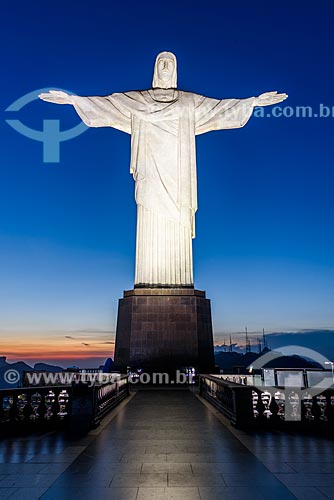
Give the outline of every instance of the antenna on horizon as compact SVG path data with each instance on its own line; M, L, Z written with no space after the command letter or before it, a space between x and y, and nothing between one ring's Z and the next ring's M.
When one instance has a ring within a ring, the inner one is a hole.
M248 337L248 330L246 325L245 329L246 337L246 353L252 352L251 351L250 339Z
M264 350L267 346L267 341L265 333L265 329L263 327L263 348Z

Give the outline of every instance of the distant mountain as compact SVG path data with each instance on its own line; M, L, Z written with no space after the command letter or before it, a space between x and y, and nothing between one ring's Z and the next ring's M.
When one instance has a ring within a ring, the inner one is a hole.
M0 369L1 367L6 365L6 356L0 356Z
M262 355L252 352L244 354L233 352L220 352L215 355L215 361L219 368L223 369L225 373L232 372L240 373L244 372L248 366L249 366ZM275 359L264 365L264 367L271 368L305 368L303 369L312 368L323 369L323 367L317 363L297 355L291 356L282 356Z
M50 365L42 362L39 363L36 363L33 368L34 370L52 372L61 372L65 369L63 367Z
M234 352L219 352L219 353L215 355L215 361L218 366L222 369L226 370L226 371L230 370L232 372L234 367L244 367L244 368L250 364L245 363L244 359L244 355Z
M60 366L55 365L51 365L43 362L35 363L33 367L22 361L17 362L13 363L8 363L5 356L0 356L0 389L6 389L16 387L20 387L22 380L22 375L24 371L32 371L59 372L63 372L64 368ZM7 382L6 377L6 373L10 370L14 370L18 372L20 377L17 383L12 383ZM114 363L111 358L107 358L105 362L101 367L104 373L108 373L113 369Z
M36 363L33 368L25 362L21 361L13 363L8 363L5 356L0 356L0 389L4 389L16 387L20 386L22 378L23 371L38 370L49 371L54 372L63 371L63 368L42 363ZM14 370L19 373L20 377L19 382L10 384L12 383L7 382L6 372L8 373L9 370Z
M301 368L305 369L310 368L323 369L325 368L316 362L309 360L297 355L292 356L283 356L270 362L265 365L266 368Z
M23 371L33 369L29 365L23 362L9 363L6 361L6 357L0 357L0 389L17 387L21 381ZM18 383L12 383L7 382L7 378L6 374L10 370L14 370L18 372L20 376Z

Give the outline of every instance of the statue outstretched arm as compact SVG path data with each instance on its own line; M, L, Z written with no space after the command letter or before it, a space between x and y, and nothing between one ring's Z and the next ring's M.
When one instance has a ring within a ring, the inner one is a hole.
M112 94L108 96L82 96L70 95L63 91L51 90L49 92L40 94L39 98L47 102L58 104L68 104L72 105L79 116L88 127L111 127L130 134L131 132L131 112L128 106L125 107L120 94Z
M73 101L72 96L63 91L50 90L49 92L39 94L39 98L44 101L53 103L58 104L73 104Z
M272 92L267 92L262 94L257 97L255 97L253 107L259 106L263 106L274 105L279 103L282 102L288 98L288 95L285 93L279 93L276 91L270 91Z
M230 129L243 127L248 121L252 115L255 106L265 106L277 104L285 100L288 96L284 93L279 94L275 91L264 93L257 97L253 97L242 99L224 99L220 100L196 95L195 100L195 122L196 126L195 131L196 135L201 134L215 130Z

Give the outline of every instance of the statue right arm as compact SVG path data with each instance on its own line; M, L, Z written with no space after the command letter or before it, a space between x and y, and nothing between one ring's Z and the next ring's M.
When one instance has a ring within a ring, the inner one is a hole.
M68 93L61 91L51 91L47 93L43 93L39 95L40 99L49 102L59 104L69 104L73 105L80 118L89 127L112 127L125 132L131 134L131 112L120 103L120 94L114 94L107 96L90 96L86 97L66 94Z
M39 98L44 101L59 104L73 104L72 100L72 96L62 91L51 90L48 92L39 94Z

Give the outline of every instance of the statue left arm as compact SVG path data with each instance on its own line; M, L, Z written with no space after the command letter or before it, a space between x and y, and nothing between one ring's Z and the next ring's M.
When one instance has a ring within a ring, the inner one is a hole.
M256 97L252 97L244 99L226 99L220 100L209 98L202 96L196 96L195 101L195 131L196 135L202 134L211 131L216 130L238 128L243 127L251 117L254 107L259 106L266 106L276 104L288 98L286 94L279 94L276 92L268 92Z

